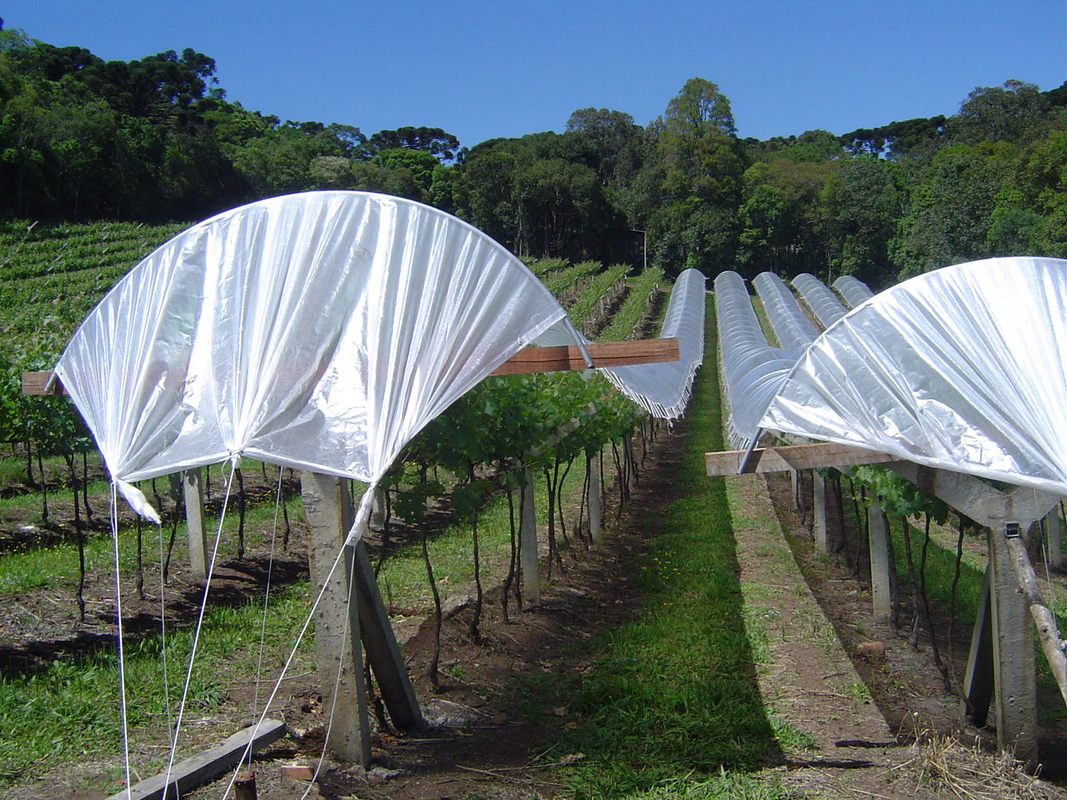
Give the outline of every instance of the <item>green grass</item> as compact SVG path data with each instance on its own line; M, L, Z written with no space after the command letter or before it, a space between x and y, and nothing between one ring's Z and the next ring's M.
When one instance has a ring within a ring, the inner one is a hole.
M669 503L642 569L641 587L646 597L639 619L598 636L590 645L593 668L580 675L547 675L518 690L532 711L564 696L580 718L577 729L560 734L559 751L586 755L561 776L575 798L646 798L687 797L781 798L786 792L774 780L764 781L749 774L781 759L778 739L764 709L755 670L757 654L748 636L724 479L704 475L703 453L722 447L721 424L714 353L710 351L698 376L689 413L689 438L678 482L678 498ZM714 320L709 309L708 329L714 330Z
M663 271L655 268L648 268L630 282L630 291L627 297L615 314L609 324L600 334L598 338L605 341L617 341L629 339L635 326L645 317L648 307L647 298L656 285L663 282Z
M44 546L30 546L0 555L0 599L36 589L51 587L66 593L73 593L79 577L79 561L76 541L68 537L56 540ZM86 575L112 574L114 559L113 546L110 532L88 535L85 543ZM273 525L274 508L272 503L248 506L245 519L245 547L250 550L266 543ZM170 526L166 525L161 529L146 523L142 529L142 555L147 584L158 571L159 537L162 533L164 549L170 537ZM123 575L130 576L136 567L136 529L125 519L119 529L119 565ZM235 505L230 504L219 543L217 560L221 562L236 555L239 517ZM0 505L7 517L19 509L15 502L28 503L37 510L26 518L39 517L38 495L25 495L10 499ZM172 558L176 561L184 560L187 551L185 526L181 523L176 534ZM95 512L98 518L108 516L106 494L96 496ZM208 547L213 545L218 519L208 515L205 521L208 533ZM287 501L291 519L300 515L299 497Z
M383 564L378 576L379 589L388 605L406 613L425 613L432 608L432 597L421 552L421 544L413 542L395 550ZM473 574L472 533L470 524L458 522L428 541L428 549L436 581L443 600L458 592L473 592ZM498 494L479 513L478 531L483 588L502 582L510 555L510 522L506 495ZM534 502L537 525L542 528L547 525L547 491L543 477L539 475L534 480ZM585 473L577 460L559 489L563 495L573 496L581 491ZM614 477L614 467L605 459L605 477L609 481ZM557 526L557 540L562 540Z
M0 675L0 784L8 784L34 772L78 761L113 758L121 750L117 664L113 646L100 646L81 656L58 659L44 670ZM165 742L168 699L172 716L176 710L191 642L190 629L172 631L167 637L168 682L165 688L162 677L161 640L156 634L126 645L126 679L131 740L140 745L131 752L134 768L146 775L160 767L159 748L144 748L145 744ZM259 648L249 631L259 632L263 611L260 599L239 607L212 606L208 608L198 650L197 663L190 686L186 722L218 709L227 699L229 687L235 682L254 681L256 659L250 656L250 648ZM293 642L292 619L305 617L308 600L308 585L303 583L273 594L266 618L266 645L275 655L263 670L266 676L276 675L281 666L278 654L288 652ZM302 644L295 672L310 670L310 638ZM157 752L156 758L143 756L145 749ZM269 680L260 697L269 693Z

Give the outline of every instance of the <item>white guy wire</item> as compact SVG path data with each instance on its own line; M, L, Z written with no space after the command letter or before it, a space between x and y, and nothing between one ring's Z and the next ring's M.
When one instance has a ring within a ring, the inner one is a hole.
M131 799L131 772L129 754L129 746L123 636L120 571L119 558L117 505L117 487L113 480L110 489L110 513L112 533L115 574L118 671L123 752L123 759L127 800Z
M159 542L160 617L161 651L164 702L168 734L172 733L172 718L169 694L169 685L168 662L166 644L166 629L165 620L166 614L165 591L164 560L163 535L161 521L157 526Z
M283 467L278 465L278 478L276 486L276 496L265 590L264 593L263 608L261 620L259 648L257 659L256 676L251 717L255 719L257 714L259 694L262 675L262 667L265 644L265 631L272 577L279 512L281 501ZM249 748L248 755L249 765L251 762L251 751Z
M177 719L171 744L164 781L164 796L168 795L179 733L182 722L196 654L216 559L224 521L228 506L237 461L235 456L231 461L231 470L227 481L225 494L220 514L200 607L194 631L191 649L180 701Z
M267 712L273 702L290 667L305 634L311 623L335 571L344 553L341 547L328 573L324 579L320 590L311 607L291 649L290 653L281 671L270 696L264 705L263 709L246 746L246 754L241 757L242 763L251 750L252 744L260 726L266 717ZM225 798L236 779L239 769L234 771L229 783L222 796Z

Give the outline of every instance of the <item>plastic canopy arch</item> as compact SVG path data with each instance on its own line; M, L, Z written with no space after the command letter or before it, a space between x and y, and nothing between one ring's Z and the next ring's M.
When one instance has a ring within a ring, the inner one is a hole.
M274 463L375 483L409 439L453 401L517 351L540 336L580 342L557 301L519 260L479 230L441 211L405 199L368 193L333 191L276 197L224 212L173 237L132 269L85 319L54 368L92 431L113 481L138 513L156 519L155 511L131 482L244 455Z
M241 456L376 484L408 441L451 403L527 344L586 344L554 297L518 259L482 232L448 214L410 200L365 192L326 191L276 197L224 212L175 236L133 268L85 319L54 368L93 434L113 481L137 513L157 521L159 516L132 482ZM676 364L647 364L608 371L608 376L631 400L664 417L680 415L702 353L703 277L694 271L680 282L682 290L671 299L666 335L678 335L684 360ZM368 517L372 492L366 492L352 530L356 537Z
M785 350L769 345L754 311L744 280L735 271L722 271L715 279L714 284L723 379L729 408L728 423L729 438L733 445L740 446L750 442L758 431L758 422L780 386L800 356L802 350Z
M835 280L832 287L837 290L850 308L854 308L871 298L874 294L867 285L858 279L851 275L842 275Z
M1067 495L1067 260L1016 256L974 261L923 274L871 297L826 330L803 354L759 421L760 427L885 452L918 463Z
M789 350L802 350L818 337L818 331L800 307L794 295L776 273L765 272L758 274L752 281L765 307L769 321L782 347Z
M821 325L825 328L835 322L846 314L848 310L837 298L827 286L809 273L802 273L793 278L792 283Z

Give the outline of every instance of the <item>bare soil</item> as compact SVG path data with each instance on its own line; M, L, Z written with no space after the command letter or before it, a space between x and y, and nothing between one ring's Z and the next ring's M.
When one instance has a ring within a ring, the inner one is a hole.
M271 715L285 720L291 735L259 754L253 764L261 800L312 798L533 798L559 795L567 764L582 755L549 749L551 734L576 722L569 698L551 690L558 678L590 668L580 643L641 613L642 598L636 579L641 560L659 529L663 508L672 498L687 426L683 423L660 435L647 455L632 500L602 545L590 550L574 542L544 585L541 604L502 620L498 587L488 590L477 644L467 635L472 609L458 596L442 630L442 691L434 692L426 677L433 639L431 620L418 621L404 637L404 655L431 728L406 734L379 723L370 771L324 758L314 783L282 776L282 764L315 765L320 757L326 713L312 675L289 680ZM783 747L785 761L765 771L796 798L929 798L946 796L937 787L919 783L915 766L922 753L919 742L934 733L959 736L967 743L989 741L984 732L960 730L957 699L947 692L925 646L910 648L903 633L870 621L869 599L848 565L814 557L803 510L794 510L787 479L729 478L741 582L750 624L766 646L757 668L768 708L782 726L806 734L803 743ZM0 673L84 650L111 636L111 587L96 577L87 589L90 619L79 624L69 599L42 590L0 609ZM100 775L116 764L79 764L27 779L7 793L11 799L52 798L103 800ZM264 564L259 553L226 565L211 597L236 602L254 591ZM159 612L149 602L131 604L128 630L151 629ZM192 614L199 591L178 572L176 613ZM281 566L289 581L307 571L299 538ZM884 643L884 654L866 658L855 654L857 643L870 640ZM225 782L216 782L186 796L195 799L221 797ZM1018 796L1067 797L1045 782ZM209 725L200 734L206 748L230 732ZM532 682L547 688L542 696L521 696L516 687ZM1044 742L1052 762L1067 763L1059 743ZM618 498L605 511L605 519L614 519Z

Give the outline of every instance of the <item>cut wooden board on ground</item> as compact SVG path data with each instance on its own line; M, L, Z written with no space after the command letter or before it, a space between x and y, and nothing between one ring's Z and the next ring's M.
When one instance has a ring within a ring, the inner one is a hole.
M128 792L124 790L112 796L107 800L158 800L164 797L165 784L171 787L177 786L179 796L215 778L238 765L251 741L251 751L255 752L283 737L286 733L286 723L273 720L264 720L260 725L250 727L235 734L216 746L176 764L171 771L168 782L166 773L155 776L133 786ZM172 789L166 795L173 797L174 793Z

